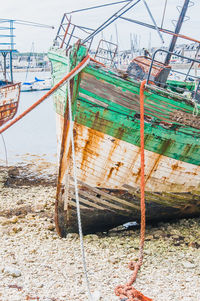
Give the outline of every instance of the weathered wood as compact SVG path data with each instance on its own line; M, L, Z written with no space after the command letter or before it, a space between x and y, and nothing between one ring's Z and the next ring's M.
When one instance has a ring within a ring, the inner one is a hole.
M119 74L92 63L84 69L79 77L75 79L75 87L73 91L73 128L82 223L84 233L107 230L124 222L139 220L140 216L140 109L139 91L140 83L128 78L121 78ZM200 130L199 126L200 113L193 117L194 106L192 101L179 94L149 84L145 91L145 180L146 190L147 220L162 220L168 218L200 215ZM66 179L65 175L72 177L71 145L69 131L68 111L63 117L63 109L66 105L66 94L65 89L56 94L54 98L56 106L58 125L58 140L63 142L63 147L61 151L61 159L62 171L59 175L59 185L58 189L56 213L59 233L63 236L72 231L78 231L76 217L76 208L74 188ZM59 78L66 67L65 54L59 51L51 52L55 78ZM71 55L71 64L75 63ZM81 58L81 51L76 57Z

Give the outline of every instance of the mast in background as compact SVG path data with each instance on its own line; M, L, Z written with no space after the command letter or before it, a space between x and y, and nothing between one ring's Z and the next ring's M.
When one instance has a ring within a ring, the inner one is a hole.
M190 2L190 0L185 0L185 2L183 6L178 20L176 25L175 32L173 33L178 34L179 34L180 30L182 26L182 24L184 20L186 12L188 8L188 6ZM175 47L176 43L178 37L175 34L172 39L169 47L169 51L172 52L173 52ZM167 65L169 64L172 54L168 53L165 59L165 60L164 64Z

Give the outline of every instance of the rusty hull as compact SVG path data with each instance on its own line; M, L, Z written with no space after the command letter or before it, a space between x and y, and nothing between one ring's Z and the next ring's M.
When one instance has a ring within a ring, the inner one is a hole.
M105 231L126 222L140 220L140 148L124 141L112 137L82 125L73 123L77 170L79 185L79 192L83 231L85 233L90 233L98 231ZM161 220L178 217L200 215L200 188L199 183L200 167L145 150L145 165L146 194L147 211L146 209L147 220ZM69 133L69 122L65 123L65 135L62 137L64 120L61 115L57 115L57 120L59 127L58 140L62 139L62 148L60 160L60 170L57 189L56 212L56 225L58 233L63 236L70 232L78 232L76 213L76 206L73 179L71 152L71 143Z

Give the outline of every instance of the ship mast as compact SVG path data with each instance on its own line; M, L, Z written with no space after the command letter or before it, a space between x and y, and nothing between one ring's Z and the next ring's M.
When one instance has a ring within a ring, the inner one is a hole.
M169 52L173 52L175 47L178 36L176 36L177 33L178 35L182 26L182 24L184 20L186 12L188 8L188 6L190 2L190 0L185 0L185 2L183 6L178 20L176 26L174 34L175 32L175 34L172 39L169 47ZM169 64L172 54L170 53L168 53L165 59L165 60L164 64L167 65Z

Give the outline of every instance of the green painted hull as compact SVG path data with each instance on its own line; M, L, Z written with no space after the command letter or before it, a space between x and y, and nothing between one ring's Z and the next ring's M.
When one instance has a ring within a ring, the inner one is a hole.
M78 78L76 78L74 99L73 108L73 117L76 122L114 137L125 141L137 146L140 146L140 134L139 93L140 83L133 80L120 78L118 74L92 63L84 69L78 83ZM193 116L194 106L191 100L185 98L177 93L170 92L154 86L148 86L145 92L145 149L178 160L190 163L200 166L200 111L197 116ZM57 83L67 69L67 60L53 52L49 52L49 56L52 61L54 70L54 83ZM57 113L63 115L66 104L66 89L58 92L54 105ZM59 63L59 72L56 71L58 67Z
M167 80L167 83L169 87L169 89L173 91L173 92L177 92L182 94L183 93L186 91L194 91L195 89L195 82L193 81L187 81L171 80Z
M83 232L87 233L104 230L132 220L139 220L140 216L139 202L140 174L140 167L137 160L140 156L140 100L139 95L140 83L130 78L124 78L123 74L109 69L91 61L86 68L71 81L72 101L72 112L74 124L75 146L77 161L78 180L80 184L79 190L82 218ZM148 85L145 89L145 169L147 212L147 220L161 220L178 217L200 215L200 118L199 107L194 105L192 100L170 90L165 90L154 85ZM69 142L69 127L67 107L67 89L66 85L56 91L54 98L54 104L59 126L58 141L60 141L60 157L56 204L56 226L60 235L64 236L69 232L77 231L75 194L69 180L72 174L71 169L71 150ZM52 63L54 85L65 76L69 66L70 70L81 61L87 52L83 46L78 51L74 48L68 61L65 51L58 49L52 49L49 53L49 57Z

